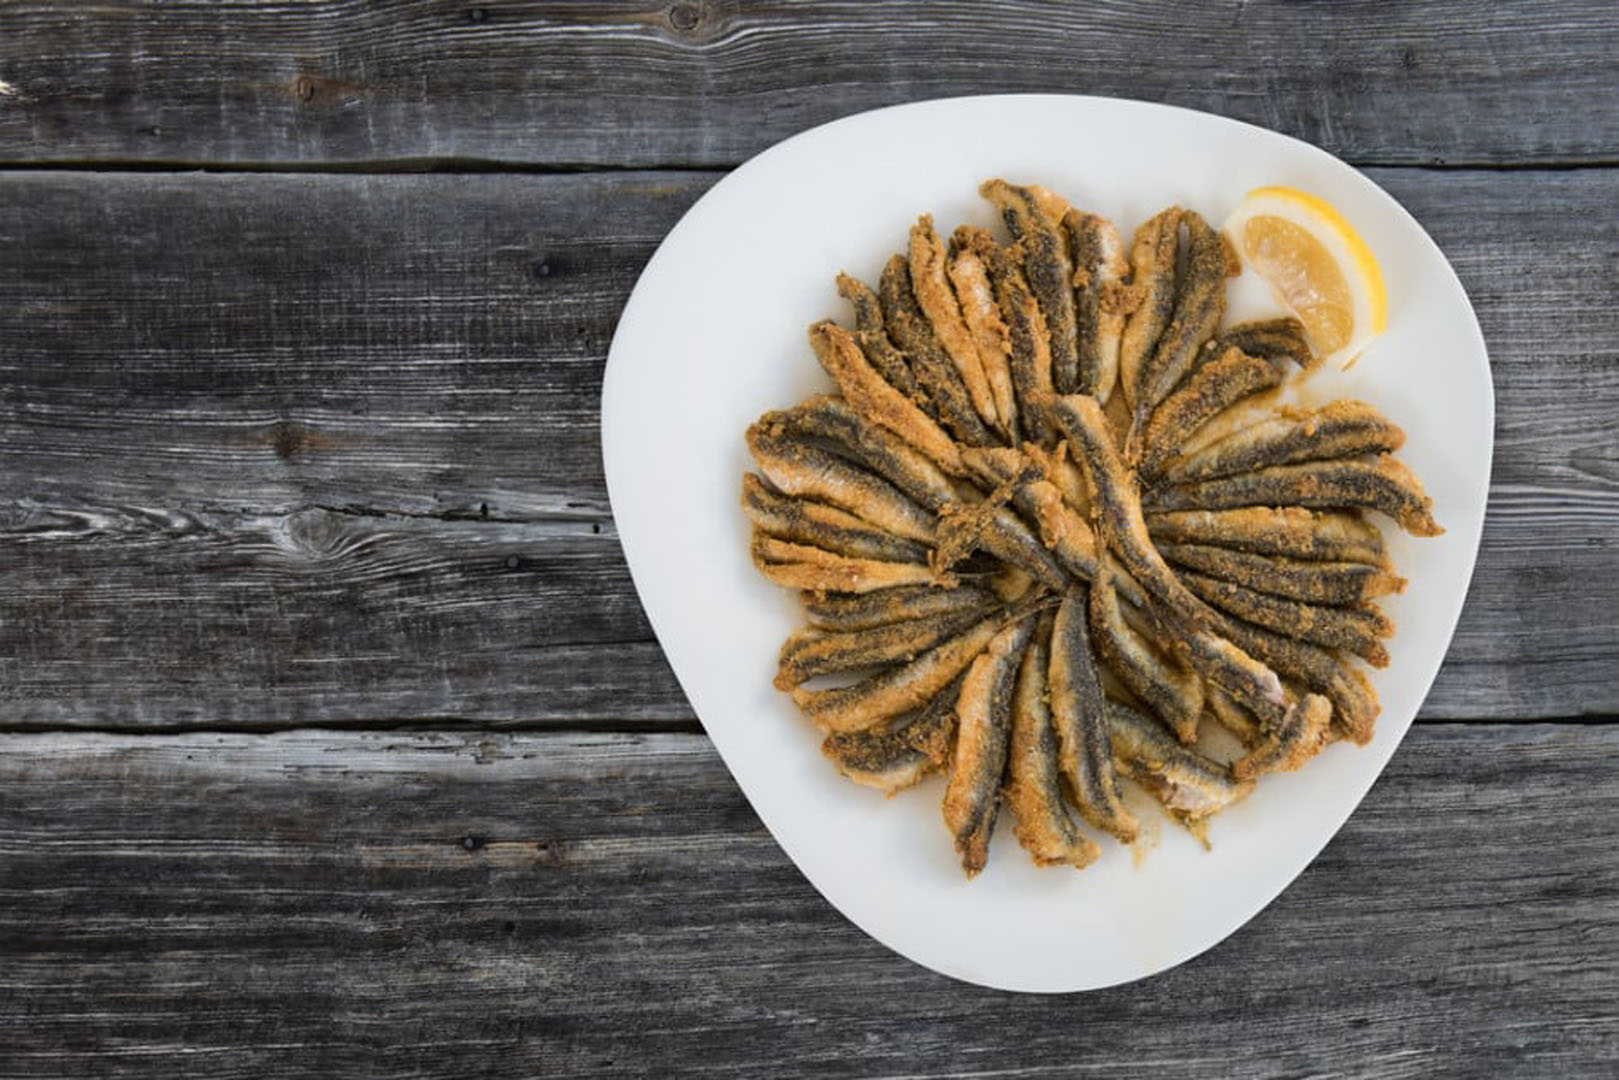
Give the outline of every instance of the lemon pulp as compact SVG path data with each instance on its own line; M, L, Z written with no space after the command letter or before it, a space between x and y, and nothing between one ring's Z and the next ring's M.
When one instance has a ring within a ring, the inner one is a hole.
M1259 214L1245 222L1242 237L1244 252L1254 269L1278 291L1286 304L1295 311L1316 351L1323 354L1335 352L1349 342L1354 330L1354 300L1347 280L1332 254L1306 230L1280 217Z

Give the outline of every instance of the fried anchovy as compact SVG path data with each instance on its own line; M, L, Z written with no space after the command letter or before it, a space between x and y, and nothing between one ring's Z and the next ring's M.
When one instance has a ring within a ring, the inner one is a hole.
M1229 641L1218 629L1224 625L1222 615L1193 598L1201 607L1200 620L1211 628L1189 624L1165 611L1157 601L1119 565L1113 555L1104 553L1099 562L1118 593L1145 622L1151 638L1162 652L1185 663L1206 682L1205 694L1215 688L1222 688L1269 729L1280 723L1287 708L1287 697L1277 673Z
M850 686L817 690L798 687L791 692L794 700L813 722L826 731L865 730L890 717L920 707L964 669L985 648L1004 623L1007 616L998 611L975 624L964 633L945 642L906 665L876 674Z
M916 783L930 772L943 766L949 755L961 678L957 677L913 717L890 728L832 734L823 741L822 750L844 776L857 783L893 794Z
M1180 819L1188 823L1204 820L1250 794L1254 784L1233 779L1230 769L1180 744L1165 734L1160 725L1129 706L1110 700L1105 705L1112 752L1120 770L1148 791Z
M931 215L922 215L910 231L909 271L917 303L932 327L935 337L956 369L973 409L989 427L999 429L1000 421L992 390L976 344L964 319L962 309L947 278L945 247L934 229Z
M935 533L935 516L895 488L892 484L820 448L781 432L773 425L757 423L749 428L746 438L756 464L772 485L783 493L828 502L898 536L932 545Z
M1122 332L1119 353L1119 380L1127 405L1134 409L1139 393L1142 371L1174 313L1176 297L1175 277L1183 212L1179 207L1169 207L1136 229L1131 246L1132 287L1136 294L1137 305L1129 316Z
M913 660L921 654L965 630L980 618L978 612L969 611L927 617L856 631L833 633L810 629L797 632L788 638L780 650L774 685L781 690L789 690L816 676Z
M993 439L974 408L960 374L938 340L915 296L906 256L894 255L885 267L879 280L879 291L887 328L892 339L907 355L914 375L926 394L934 415L962 442L971 445L988 445Z
M1190 743L1196 740L1199 720L1204 706L1204 686L1197 674L1181 664L1162 656L1128 624L1119 605L1111 575L1105 573L1090 589L1089 612L1092 637L1099 655L1131 694L1146 705L1181 742Z
M1247 507L1215 511L1196 510L1150 513L1145 518L1151 536L1156 542L1210 544L1260 554L1335 561L1354 561L1385 567L1388 561L1380 531L1353 512L1320 512L1297 507Z
M1314 462L1270 467L1242 475L1160 488L1152 493L1154 509L1222 509L1243 506L1295 505L1310 508L1360 508L1376 510L1394 519L1407 531L1418 536L1438 536L1444 531L1431 516L1432 502L1410 470L1388 454L1373 459Z
M1009 362L1021 431L1024 437L1039 442L1047 441L1048 426L1045 417L1045 403L1053 391L1050 343L1044 317L1025 277L1014 258L984 230L963 226L956 230L954 241L964 249L975 252L984 264L996 294L1003 321L1008 330Z
M1354 400L1341 400L1304 414L1280 415L1222 438L1163 469L1166 481L1172 483L1194 482L1239 474L1265 467L1397 451L1404 442L1404 432L1369 405Z
M1005 506L986 502L980 506L964 505L944 519L940 529L940 544L932 560L936 568L945 568L972 551L982 551L1026 573L1030 578L1051 589L1062 589L1068 580L1064 568L1018 515Z
M998 605L998 599L993 592L977 586L965 585L952 589L921 585L894 588L871 593L850 595L803 593L801 598L811 626L830 632L851 632L910 620L975 612L981 614Z
M1283 635L1328 648L1340 648L1364 659L1374 667L1386 667L1391 659L1380 639L1393 634L1393 624L1374 604L1362 603L1346 606L1324 606L1279 597L1234 583L1183 570L1180 578L1196 595L1227 613Z
M999 808L1002 778L1008 758L1012 703L1019 664L1035 626L1034 618L1025 617L1001 629L972 664L963 682L956 710L958 728L949 781L943 803L944 820L951 831L968 877L975 876L986 864L989 840Z
M860 518L831 506L805 499L793 498L774 492L756 475L746 472L743 479L742 505L751 522L764 532L776 538L812 545L838 554L896 562L927 563L928 549L922 545L875 528Z
M1026 478L1027 458L1014 449L1006 448L997 450L975 449L964 451L963 459L968 471L990 487L1016 481L1012 503L1024 519L1034 524L1042 542L1066 571L1087 580L1095 576L1097 555L1095 538L1088 524L1067 502L1056 486L1044 478Z
M1084 585L1067 592L1058 608L1053 625L1049 678L1052 716L1058 740L1062 771L1069 784L1077 807L1088 822L1127 843L1135 840L1139 824L1123 803L1111 754L1102 691L1092 655L1087 616L1088 599Z
M1116 450L1108 424L1096 399L1086 395L1068 395L1054 399L1050 412L1053 420L1076 451L1094 501L1093 510L1109 547L1115 550L1126 569L1153 597L1191 625L1207 624L1202 604L1175 579L1174 574L1155 550L1147 532L1134 482Z
M1332 707L1332 726L1347 738L1362 744L1370 739L1380 707L1375 693L1364 675L1328 650L1280 635L1239 619L1228 619L1224 629L1232 640L1282 674L1330 700Z
M1067 576L1062 567L1022 521L1009 509L999 508L980 540L981 549L1026 571L1041 584L1053 589L1060 588L1067 582Z
M955 582L950 575L937 573L925 565L848 557L815 547L779 540L755 529L750 552L756 566L769 581L788 588L861 593L909 584L936 583L943 585Z
M1153 606L1161 606L1176 625L1161 634L1198 674L1226 689L1270 727L1280 721L1284 697L1277 674L1211 631L1219 616L1178 581L1148 537L1138 495L1113 442L1107 422L1094 398L1073 394L1054 400L1052 416L1081 458L1105 546L1115 551L1127 572L1152 598ZM1163 617L1149 611L1160 623Z
M1277 596L1319 604L1352 604L1403 591L1406 581L1380 567L1357 562L1322 562L1261 555L1213 546L1159 543L1158 549L1165 559L1179 566Z
M1139 456L1140 439L1153 412L1184 378L1206 341L1212 337L1224 312L1229 253L1221 236L1197 213L1185 210L1183 218L1188 234L1187 268L1178 283L1172 316L1151 354L1142 361L1137 378L1137 393L1133 404L1132 438L1139 452L1126 454L1133 460Z
M1153 411L1142 436L1138 471L1150 478L1157 477L1181 449L1189 437L1212 418L1242 399L1280 384L1283 375L1271 361L1249 355L1236 348L1229 348L1216 358L1200 367Z
M887 332L880 302L874 292L865 284L848 274L840 273L836 280L837 290L853 307L856 325L855 336L867 359L883 378L909 400L922 404L926 399L902 352L894 345Z
M1228 694L1217 686L1211 684L1207 687L1206 696L1209 714L1223 727L1238 738L1245 747L1253 747L1261 740L1258 721L1251 713L1244 709Z
M1044 212L1033 191L994 178L981 185L979 193L995 205L1022 256L1023 271L1029 287L1043 315L1047 329L1053 385L1057 393L1094 392L1095 372L1082 373L1079 360L1073 287L1074 271L1066 244L1054 220Z
M1010 443L1018 440L1020 431L1010 365L1010 337L982 259L975 251L963 249L956 237L950 243L948 274L959 302L963 317L974 341L981 365L993 396L999 431Z
M1064 805L1059 767L1059 741L1054 727L1048 683L1052 618L1043 615L1023 656L1014 693L1006 799L1016 818L1015 831L1018 840L1038 865L1067 864L1082 869L1100 856L1100 847L1079 831Z
M1250 355L1272 360L1288 360L1309 371L1317 363L1308 344L1302 323L1290 317L1239 324L1221 332L1212 344L1218 350L1235 347Z
M1316 695L1308 695L1290 708L1281 725L1260 742L1249 754L1233 764L1232 772L1239 780L1248 781L1269 772L1295 770L1317 754L1326 744L1329 722L1335 711L1326 699Z
M1118 381L1120 342L1126 318L1136 302L1135 293L1124 284L1130 266L1119 234L1112 223L1099 216L1069 209L1061 220L1061 229L1068 242L1074 273L1073 281L1079 380L1076 391L1094 395L1105 405Z
M887 428L914 446L947 471L960 471L959 451L955 442L930 416L886 381L866 359L852 335L845 329L832 322L822 322L809 327L809 338L817 359L836 383L853 408L870 420Z
M1062 441L1054 451L1048 451L1033 444L1025 444L1024 452L1041 464L1047 479L1053 483L1076 512L1086 516L1090 514L1091 500L1081 467L1072 459L1068 442Z
M869 469L922 507L936 514L959 496L949 477L928 457L888 429L865 420L845 399L816 395L793 409L764 414L758 424L791 436L825 443L827 448Z

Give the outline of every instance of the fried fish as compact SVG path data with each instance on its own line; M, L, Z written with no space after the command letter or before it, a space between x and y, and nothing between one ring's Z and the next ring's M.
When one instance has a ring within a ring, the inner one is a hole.
M1001 782L1008 760L1012 705L1019 665L1035 627L1035 619L1026 616L1002 628L972 662L964 680L956 709L957 735L943 807L944 818L969 877L975 876L986 865L989 839L997 817L1001 796Z
M1062 794L1058 736L1054 727L1048 682L1052 616L1043 615L1022 658L1013 699L1006 799L1015 816L1017 839L1038 865L1067 864L1081 869L1099 857L1100 849L1077 829L1065 806Z

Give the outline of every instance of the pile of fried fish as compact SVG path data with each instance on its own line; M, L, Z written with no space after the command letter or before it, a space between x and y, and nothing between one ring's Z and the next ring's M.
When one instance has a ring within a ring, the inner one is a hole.
M1101 851L1076 818L1128 844L1141 825L1121 794L1121 776L1147 791L1190 828L1246 795L1261 774L1298 768L1332 739L1369 740L1380 705L1358 662L1384 667L1393 626L1374 601L1401 589L1370 511L1421 537L1441 533L1418 479L1394 457L1404 433L1367 404L1346 399L1308 410L1279 404L1279 387L1313 369L1302 326L1291 318L1223 327L1227 279L1240 269L1227 241L1196 212L1171 206L1138 228L1128 249L1107 219L1077 210L1045 189L990 179L980 191L1002 215L1010 240L963 225L946 242L923 215L873 288L845 274L836 286L852 308L853 329L828 320L809 327L810 346L839 391L761 417L746 434L759 473L743 476L742 504L753 525L752 558L769 581L800 591L809 625L783 644L775 682L826 735L823 751L849 779L893 793L940 769L948 774L942 812L968 876L981 871L1002 802L1014 813L1016 837L1037 863L1086 867ZM1232 733L1242 746L1220 760L1197 747L1205 723Z

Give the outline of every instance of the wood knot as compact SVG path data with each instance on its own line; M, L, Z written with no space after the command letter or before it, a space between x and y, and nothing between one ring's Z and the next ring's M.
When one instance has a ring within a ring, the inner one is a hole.
M360 87L316 74L304 73L295 77L288 86L290 95L301 107L315 108L330 106L360 93Z
M567 855L566 842L560 839L555 838L537 841L535 845L536 853L540 864L553 866L560 865L565 861Z
M699 5L692 3L677 3L669 10L668 17L671 26L676 30L682 33L689 33L697 27L701 20L702 12Z
M307 444L305 433L300 425L284 420L276 424L270 434L270 443L273 450L278 457L284 460L290 459L299 453Z
M473 7L467 11L466 18L468 23L474 25L480 25L488 21L488 13L486 9L479 7Z
M482 848L487 843L484 838L468 834L461 838L459 842L462 849L470 853L475 852Z

